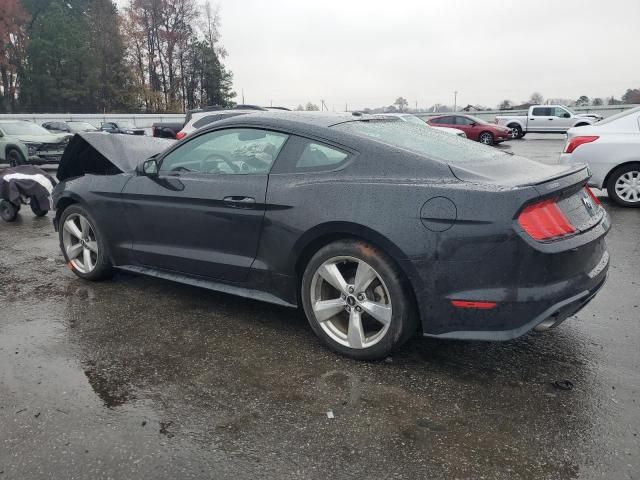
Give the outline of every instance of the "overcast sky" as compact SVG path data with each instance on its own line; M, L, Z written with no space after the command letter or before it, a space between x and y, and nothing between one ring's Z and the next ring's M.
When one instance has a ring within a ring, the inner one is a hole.
M407 98L411 106L427 107L435 103L453 104L453 91L458 90L458 105L475 104L494 106L505 98L518 102L528 99L532 91L540 91L544 97L619 96L629 87L640 88L640 0L438 0L217 0L220 7L222 43L229 53L225 63L233 72L238 101L243 88L246 103L283 105L291 107L311 101L318 104L323 98L330 109L344 109L345 101L353 109L392 104L398 95Z

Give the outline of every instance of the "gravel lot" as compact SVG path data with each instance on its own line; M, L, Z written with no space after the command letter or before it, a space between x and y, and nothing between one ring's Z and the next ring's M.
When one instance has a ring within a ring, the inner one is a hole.
M65 267L49 217L40 220L25 212L15 224L0 223L0 479L66 479L287 478L640 479L640 211L612 206L603 195L614 226L608 238L612 264L608 283L589 306L555 330L505 343L460 342L417 339L385 362L361 363L338 357L321 347L299 312L159 280L120 274L111 281L93 284L80 281ZM564 143L564 136L529 135L500 148L553 164ZM571 391L557 388L553 382L568 380L575 386Z

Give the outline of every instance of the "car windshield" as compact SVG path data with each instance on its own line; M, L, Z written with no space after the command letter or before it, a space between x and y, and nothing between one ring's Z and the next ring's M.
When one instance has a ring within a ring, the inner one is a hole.
M52 135L49 131L42 127L33 123L27 122L16 122L14 123L1 123L0 128L8 135Z
M577 115L577 113L568 107L566 106L562 106L562 108L563 108L569 112L573 115Z
M71 130L76 131L92 131L97 130L97 128L91 124L87 122L74 121L71 121L67 122Z
M640 107L635 107L635 108L623 111L619 113L606 118L606 119L602 120L596 124L597 126L606 125L626 116L635 114L640 113Z
M393 121L377 120L379 121L354 121L337 124L332 127L342 131L406 150L451 164L468 163L472 162L476 163L502 156L507 154L490 147L452 135L446 135L434 129L426 129L416 125Z
M122 121L117 123L117 125L122 129L136 129L135 125L132 123L128 121Z

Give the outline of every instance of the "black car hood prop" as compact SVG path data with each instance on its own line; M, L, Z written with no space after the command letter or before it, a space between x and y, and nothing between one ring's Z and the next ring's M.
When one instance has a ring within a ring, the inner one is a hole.
M71 140L61 159L56 178L61 181L87 174L110 175L134 171L137 165L144 160L160 153L174 145L176 141L145 136L138 136L100 133L96 132L77 133Z

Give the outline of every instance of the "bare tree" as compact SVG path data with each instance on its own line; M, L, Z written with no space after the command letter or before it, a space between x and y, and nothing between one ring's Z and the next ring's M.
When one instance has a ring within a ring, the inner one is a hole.
M544 100L544 97L539 92L535 92L531 94L530 98L529 103L534 104L543 104Z

